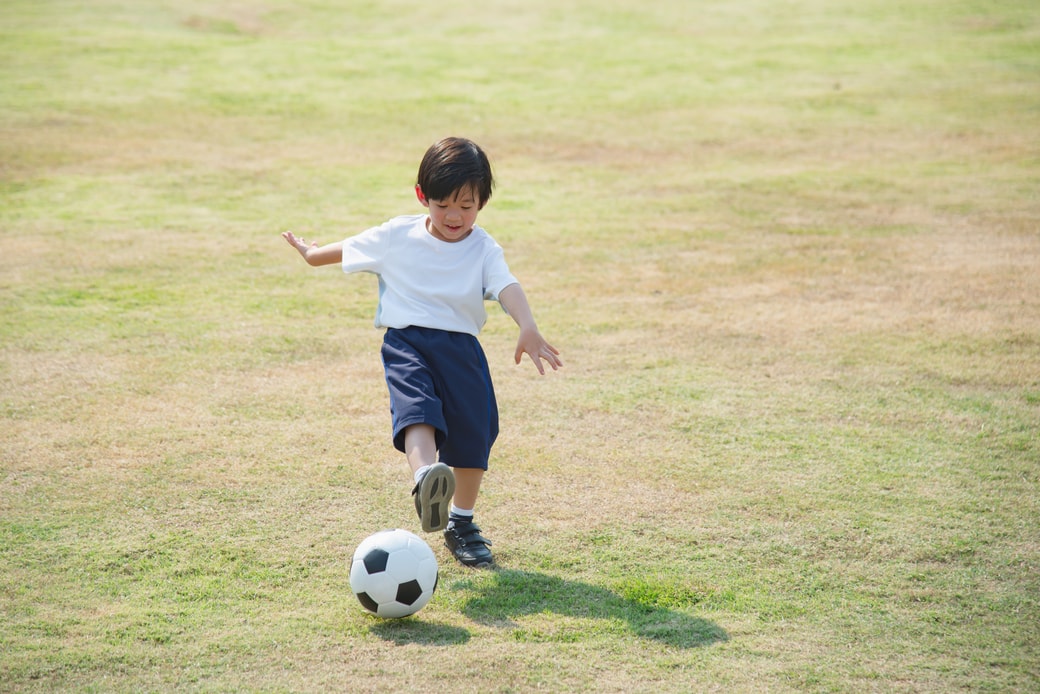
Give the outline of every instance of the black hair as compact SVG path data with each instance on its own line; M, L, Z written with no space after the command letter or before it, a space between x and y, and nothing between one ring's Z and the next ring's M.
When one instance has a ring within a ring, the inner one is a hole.
M480 209L490 200L494 183L490 162L483 150L475 143L465 138L447 137L433 144L424 155L418 171L417 182L426 200L445 200L467 187L471 187L478 198Z

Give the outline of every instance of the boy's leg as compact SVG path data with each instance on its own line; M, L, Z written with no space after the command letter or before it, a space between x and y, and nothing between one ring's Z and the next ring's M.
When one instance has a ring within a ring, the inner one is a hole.
M492 543L480 534L480 529L473 521L472 511L475 506L484 470L468 468L455 468L457 487L453 506L457 509L468 511L466 515L453 511L448 525L444 532L445 542L457 560L467 566L482 567L491 565L494 561L489 547Z
M448 524L449 507L455 488L455 478L449 466L436 462L435 428L429 425L419 424L407 427L404 434L404 445L406 457L415 477L415 486L412 493L415 498L415 507L424 531L431 532L444 529Z
M454 498L455 505L463 509L474 510L483 476L485 471L481 469L471 468L455 468L456 488Z
M433 426L425 424L416 424L405 428L404 447L404 452L413 474L417 472L422 468L433 465L436 461L436 455L435 430Z

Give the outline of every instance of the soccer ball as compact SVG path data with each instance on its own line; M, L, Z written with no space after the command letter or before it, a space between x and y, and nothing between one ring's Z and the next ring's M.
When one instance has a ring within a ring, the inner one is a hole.
M427 604L433 595L438 581L438 565L434 552L425 541L411 532L401 529L379 531L362 541L354 553L350 573L350 584L352 591L366 610L382 618L400 618L414 614Z

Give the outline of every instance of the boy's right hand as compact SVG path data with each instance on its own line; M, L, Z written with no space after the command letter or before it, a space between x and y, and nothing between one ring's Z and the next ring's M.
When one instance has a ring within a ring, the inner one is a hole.
M281 235L289 244L295 248L309 265L314 266L327 265L342 262L342 242L336 242L319 247L318 243L314 242L308 243L304 238L295 236L292 231L285 231Z
M309 249L319 245L315 242L307 243L304 238L295 236L292 231L286 231L282 233L282 237L300 253L305 258Z

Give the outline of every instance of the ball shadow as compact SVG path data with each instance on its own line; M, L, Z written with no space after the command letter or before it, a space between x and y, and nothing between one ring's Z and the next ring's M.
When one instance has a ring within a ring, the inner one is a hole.
M523 615L550 613L579 618L624 621L633 634L677 648L691 648L702 647L729 640L728 634L715 623L668 608L624 597L608 589L577 581L570 581L539 573L515 570L495 570L487 580L472 580L456 585L455 589L471 592L473 596L465 600L462 610L464 614L478 623L494 626L516 626L512 620Z
M417 644L440 646L460 645L469 641L470 637L469 631L463 628L448 625L429 623L416 618L406 618L394 620L382 620L370 627L370 632L386 641L391 642L396 645Z

